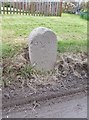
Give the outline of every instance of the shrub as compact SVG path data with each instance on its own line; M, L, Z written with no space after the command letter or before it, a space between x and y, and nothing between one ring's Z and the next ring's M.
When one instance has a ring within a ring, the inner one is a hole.
M83 19L85 19L89 21L89 11L85 11L87 12L82 12L80 13L80 17Z

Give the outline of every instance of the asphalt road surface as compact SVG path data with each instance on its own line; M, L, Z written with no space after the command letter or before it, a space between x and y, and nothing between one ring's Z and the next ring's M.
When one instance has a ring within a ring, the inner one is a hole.
M3 113L3 117L6 118L87 118L87 95L84 93L77 93L77 94L65 97L50 99L52 100L48 100L38 103L35 102L33 106L33 107L29 104L18 107L18 109L16 108L13 109L13 108L7 112Z

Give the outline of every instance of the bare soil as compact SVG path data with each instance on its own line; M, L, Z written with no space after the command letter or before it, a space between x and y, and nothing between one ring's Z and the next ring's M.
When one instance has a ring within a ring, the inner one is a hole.
M12 58L10 58L3 60L3 74L2 81L3 79L2 92L2 103L4 107L2 108L4 109L6 102L9 106L8 102L19 99L19 103L18 104L14 103L17 105L20 103L20 99L23 98L28 98L29 96L29 100L32 96L38 95L39 97L39 94L44 96L45 93L49 94L53 92L53 93L57 93L58 91L61 93L68 91L72 89L76 89L81 88L81 86L87 85L87 78L88 80L87 71L87 65L88 67L87 58L87 54L85 53L80 53L76 54L72 53L58 53L57 61L55 65L54 70L49 72L42 72L38 71L31 67L29 58L28 53L28 48L24 48L21 52L20 54L16 55Z

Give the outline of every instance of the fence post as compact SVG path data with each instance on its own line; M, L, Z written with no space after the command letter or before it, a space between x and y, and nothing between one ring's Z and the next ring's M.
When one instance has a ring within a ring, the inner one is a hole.
M23 10L23 16L24 14L24 0L22 5L23 9L22 7Z
M4 0L3 1L3 14L5 14L5 4Z
M0 15L1 13L2 2L0 2Z
M12 2L10 0L10 15L12 11Z
M28 1L28 13L30 16L30 1Z
M60 17L62 14L62 0L60 0Z

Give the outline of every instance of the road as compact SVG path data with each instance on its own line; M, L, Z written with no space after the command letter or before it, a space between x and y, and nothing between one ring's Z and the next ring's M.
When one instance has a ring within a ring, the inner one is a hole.
M30 104L22 106L23 107L18 108L18 111L17 108L13 110L11 110L8 112L3 114L3 117L6 118L6 117L11 118L87 118L87 95L84 93L77 93L77 94L65 97L50 99L52 100L48 100L38 103L34 103L36 104L32 107L31 105L30 107ZM36 105L38 104L38 106L34 107Z

